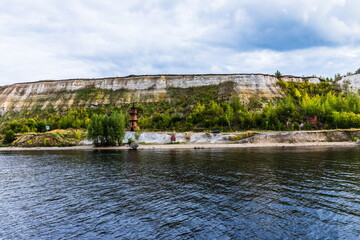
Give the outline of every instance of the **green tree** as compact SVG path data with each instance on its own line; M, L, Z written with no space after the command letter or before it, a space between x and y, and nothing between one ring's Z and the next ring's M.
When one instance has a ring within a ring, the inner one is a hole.
M224 103L224 108L225 110L223 115L225 120L228 127L231 128L232 123L234 119L234 113L233 109L230 104L226 103Z
M275 76L279 78L279 77L283 76L282 75L278 69L275 74Z
M93 116L91 118L90 124L88 127L88 139L92 140L95 146L102 146L104 143L104 139L103 141L104 136L103 125L103 120L104 116L103 115L93 114Z
M91 118L90 124L88 128L88 139L92 139L95 146L112 146L121 145L125 134L125 129L124 131L125 124L124 115L120 112L114 112L109 116L101 114L94 114Z
M342 78L340 73L336 73L338 74L335 74L334 79L336 81L341 80L341 78Z
M125 135L125 128L124 130L125 124L125 119L124 115L120 112L114 112L109 116L107 125L109 138L111 140L109 143L109 145L121 145L124 137Z

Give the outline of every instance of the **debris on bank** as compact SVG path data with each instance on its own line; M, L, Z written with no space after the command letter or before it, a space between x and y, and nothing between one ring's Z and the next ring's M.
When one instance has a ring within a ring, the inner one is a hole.
M243 139L238 143L297 143L320 142L353 142L360 138L360 130L354 130L350 129L348 130L332 130L310 131L304 131L282 132L266 132L259 134L253 136L245 139Z
M350 129L348 130L332 130L310 131L275 132L261 132L249 131L230 133L199 133L187 132L183 133L167 132L126 132L123 142L125 144L135 143L131 148L136 149L139 145L150 144L204 144L208 143L213 144L228 144L235 143L246 144L291 143L331 142L354 142L360 139L360 130L356 129ZM91 141L85 139L85 132L77 132L77 130L56 130L44 133L29 133L25 135L20 135L11 145L15 147L50 147L77 146L84 145L89 146L93 145Z
M54 131L43 133L29 133L24 135L20 135L11 145L15 147L55 147L74 146L79 145L80 141L83 137L83 133L78 130L54 130Z
M310 131L273 132L258 132L252 131L238 132L229 134L213 133L194 133L190 132L184 133L173 133L137 132L126 132L124 142L125 144L129 139L136 140L137 143L153 144L189 143L220 143L218 144L227 143L296 143L319 142L353 142L360 138L360 130L356 129L350 129L348 130L332 130Z
M231 134L227 135L218 133L199 133L187 132L183 133L165 132L126 132L125 137L123 142L126 143L131 139L139 143L154 144L189 143L228 143L232 138L236 138L236 135Z

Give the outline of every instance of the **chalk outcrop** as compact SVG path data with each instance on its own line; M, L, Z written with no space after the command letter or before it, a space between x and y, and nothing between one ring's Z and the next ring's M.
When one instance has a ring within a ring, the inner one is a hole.
M173 142L180 143L227 143L236 135L228 134L228 135L209 133L198 133L190 132L186 133L160 132L143 132L139 134L137 142L141 143L152 144L167 144L172 143L171 138L172 135L175 135L175 141ZM126 132L124 139L124 143L127 143L131 139L136 139L136 134L133 132Z
M342 79L338 81L338 84L344 88L342 89L347 88L355 92L359 92L360 86L360 74L353 74L355 75L351 75L343 77Z
M241 143L298 143L321 142L352 142L356 139L360 137L360 130L353 129L355 130L349 129L351 130L334 130L312 131L304 131L282 132L264 132L248 138L238 141Z
M55 108L69 108L77 102L87 107L105 105L111 103L109 99L98 96L91 100L82 102L78 98L82 96L76 93L85 89L101 89L119 93L115 100L117 104L126 103L133 101L165 101L169 99L168 93L170 89L200 87L214 85L219 85L230 82L233 84L233 91L243 99L247 99L255 95L270 99L276 97L282 96L281 88L277 85L278 80L277 76L260 74L209 74L205 75L146 75L96 79L49 80L29 83L21 83L0 87L0 115L4 115L8 111L16 112L38 108L44 109L50 105ZM319 78L286 76L281 76L282 81L293 81L298 82L307 81L315 83L320 82Z
M171 135L176 135L176 143L189 143L187 144L204 143L218 144L229 143L240 143L244 144L248 143L255 144L282 143L299 143L322 142L354 142L354 139L360 138L360 130L356 129L352 129L348 130L333 130L311 131L301 131L279 132L262 132L250 134L246 132L240 132L229 134L197 133L192 132L186 133L176 133L142 132L139 136L137 141L140 143L153 144L167 144L172 143L171 139ZM125 144L130 138L135 139L135 132L126 132L124 140ZM245 136L249 134L249 137Z
M348 130L333 130L311 131L276 132L238 132L225 134L201 133L188 132L184 133L166 132L143 132L139 133L131 132L126 132L123 142L126 144L131 139L137 143L131 147L137 147L141 149L148 144L154 148L161 148L160 145L174 144L178 146L198 146L195 144L211 144L206 147L213 147L210 145L223 144L219 146L226 147L232 146L241 147L241 145L249 147L254 146L282 146L277 144L292 144L296 147L296 144L302 144L317 143L315 145L319 145L319 143L337 143L344 142L353 143L354 145L359 144L359 139L355 144L355 140L360 138L360 129L350 129ZM81 141L73 139L70 141L53 132L45 133L32 133L20 136L17 140L13 142L12 146L19 147L29 147L64 146L86 146L93 146L92 142L85 139ZM175 135L175 142L172 137Z

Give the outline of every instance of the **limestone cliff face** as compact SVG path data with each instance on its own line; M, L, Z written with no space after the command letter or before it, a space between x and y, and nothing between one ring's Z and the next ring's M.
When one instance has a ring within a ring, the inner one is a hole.
M341 86L346 87L355 92L358 92L360 88L360 74L353 74L355 75L346 76L341 79L338 83Z
M87 107L110 104L110 99L100 95L89 99L86 98L86 93L91 94L98 89L114 92L114 97L111 101L115 100L117 104L126 103L133 101L144 101L148 102L157 101L165 101L169 99L168 93L169 89L200 87L215 85L231 82L233 87L233 91L241 98L245 100L255 95L269 99L283 95L281 90L277 84L278 78L272 75L252 74L211 74L207 75L151 75L120 77L113 78L91 79L52 80L27 83L21 83L0 87L0 116L9 111L17 112L24 110L29 110L35 107L43 109L50 105L55 108L68 108L75 104ZM280 78L284 81L297 81L295 82L307 81L315 83L319 82L319 78L306 78L290 76L284 76ZM87 88L88 92L80 92L86 90Z

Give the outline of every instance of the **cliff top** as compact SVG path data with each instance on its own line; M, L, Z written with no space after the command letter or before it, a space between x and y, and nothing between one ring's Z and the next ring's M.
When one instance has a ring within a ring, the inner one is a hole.
M193 77L206 76L226 76L237 75L244 76L248 75L263 76L267 76L276 77L276 76L272 74L252 73L230 73L226 74L157 74L131 75L119 77L114 77L92 78L83 78L65 79L53 80L47 79L49 80L44 80L25 82L16 83L4 85L0 86L1 88L16 85L28 84L39 83L45 83L62 82L66 82L79 80L94 81L100 80L119 79L124 79L124 80L132 78L142 78L147 77L152 78L156 78L164 76L164 77L168 76L169 77L190 77L195 76ZM314 77L306 76L308 77L302 76L302 77L290 75L284 75L280 77L299 78L308 79Z

